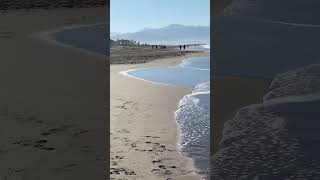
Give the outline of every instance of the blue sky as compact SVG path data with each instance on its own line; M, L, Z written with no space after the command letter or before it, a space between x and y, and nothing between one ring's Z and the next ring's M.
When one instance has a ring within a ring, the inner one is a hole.
M123 33L128 32L135 32L140 30L144 28L157 28L166 26L171 24L192 25L201 25L210 26L210 0L111 0L110 15L110 32L119 32Z

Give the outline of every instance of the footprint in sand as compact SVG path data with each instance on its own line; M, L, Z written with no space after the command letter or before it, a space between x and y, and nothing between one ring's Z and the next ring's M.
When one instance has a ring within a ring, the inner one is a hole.
M154 164L162 162L162 160L153 160L152 163Z
M42 140L31 141L33 140L19 140L11 144L18 145L20 145L25 147L30 146L35 147L33 148L38 148L49 151L54 150L54 148L50 147L43 147L49 142L45 139L40 139Z
M56 148L50 147L43 147L42 149L44 150L51 151L55 149Z
M118 106L116 106L116 108L127 109L129 108L125 105L127 105L133 103L133 101L128 101L126 102L125 102Z
M40 135L45 136L46 136L60 132L62 132L67 130L72 127L74 126L72 125L67 124L65 125L61 126L63 127L51 128L46 131L41 133Z
M151 172L158 175L170 175L173 173L169 170L165 169L152 169Z
M164 145L159 145L161 144L157 142L145 141L137 141L133 143L132 142L131 147L136 151L146 151L156 153L156 154L161 153L166 151L166 146Z
M135 148L136 147L137 147L136 143L131 143L131 147Z
M15 142L11 144L18 145L23 144L21 145L25 144L29 144L28 145L33 141L29 140L17 140L19 141L15 141Z
M145 136L143 137L150 138L161 138L158 136L151 136L147 135L149 136Z
M71 171L77 167L78 165L74 163L69 163L71 164L67 164L62 167L55 169L58 171L62 171L66 172L67 171Z
M114 157L117 159L123 159L125 157L123 156L118 156L118 155Z
M77 136L90 132L87 130L78 130L72 134L74 135L72 136Z
M116 132L120 133L130 133L130 131L126 129L123 129Z
M110 170L110 174L117 174L118 175L122 173L126 175L136 175L136 173L132 170L121 168L110 168L111 172Z
M143 149L135 149L135 151L145 152L147 150Z

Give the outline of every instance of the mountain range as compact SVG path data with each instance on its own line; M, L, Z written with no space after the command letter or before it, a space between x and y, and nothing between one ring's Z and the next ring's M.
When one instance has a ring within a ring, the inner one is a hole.
M176 24L172 24L166 27L158 28L145 28L140 31L132 33L111 33L111 39L115 40L118 39L128 39L138 41L141 43L156 44L184 44L203 43L208 44L210 40L210 26L189 26Z

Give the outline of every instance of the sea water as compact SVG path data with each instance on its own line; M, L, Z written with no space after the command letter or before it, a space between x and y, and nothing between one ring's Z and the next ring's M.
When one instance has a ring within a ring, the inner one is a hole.
M132 77L137 78L156 83L171 85L194 87L192 93L185 96L181 99L177 110L175 113L176 120L180 136L178 143L179 149L182 154L193 159L197 173L208 177L209 172L210 158L210 57L194 57L184 60L179 66L153 68L139 69L128 71L125 73Z
M208 57L195 57L186 60L178 66L162 67L149 68L141 69L137 69L131 70L126 72L127 75L137 78L157 83L170 85L189 86L196 86L197 84L204 83L209 81L210 75L210 65Z

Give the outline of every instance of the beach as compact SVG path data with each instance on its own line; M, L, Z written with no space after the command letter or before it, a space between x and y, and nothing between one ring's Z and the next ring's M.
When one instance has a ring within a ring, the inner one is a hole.
M197 56L207 56L207 53L199 52L197 53L192 53L182 56L154 60L143 64L120 64L111 65L110 71L111 81L111 92L110 96L111 104L111 152L110 156L111 178L118 178L141 179L200 179L201 177L195 173L192 160L181 155L178 151L178 133L174 113L178 109L179 101L183 96L191 93L192 88L175 86L168 86L149 82L123 75L121 72L133 69L156 67L172 66L180 64L186 58Z
M63 27L108 22L108 8L102 7L98 8L68 9L57 9L43 10L39 9L21 10L9 10L0 14L0 43L1 53L0 70L1 74L0 79L1 84L0 95L0 119L1 134L0 145L0 179L7 179L84 179L100 179L106 177L107 157L108 147L104 147L108 141L106 130L106 122L108 118L105 106L105 99L107 87L106 80L107 74L105 69L106 57L94 56L75 49L58 46L47 41L29 36L42 32Z

